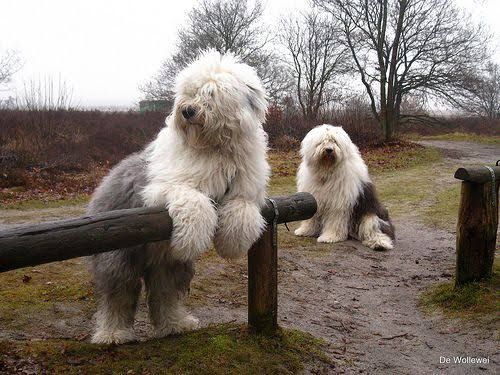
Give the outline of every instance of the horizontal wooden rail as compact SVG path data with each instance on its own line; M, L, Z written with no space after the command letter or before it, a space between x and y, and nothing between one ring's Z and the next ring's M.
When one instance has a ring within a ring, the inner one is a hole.
M103 213L92 216L16 228L0 232L0 272L57 261L100 253L150 242L170 239L173 223L164 207L120 210ZM261 238L250 248L248 256L248 319L250 328L257 333L273 334L277 328L277 247L276 243L277 229L274 224L309 219L315 214L318 205L310 193L298 193L291 196L268 199L261 212L268 224Z
M156 241L169 240L172 229L172 221L166 209L162 207L142 208L112 211L90 216L35 225L17 227L12 229L0 231L0 272L57 261L80 257ZM309 218L316 212L316 203L312 195L305 193L298 193L290 196L274 198L279 211L278 223L297 221ZM266 205L262 208L262 214L267 222L271 222L275 214L271 203L268 199Z
M464 181L478 183L482 183L491 182L492 177L491 175L491 171L487 168L483 166L481 167L458 168L454 176L457 179ZM490 168L494 171L495 177L495 181L500 181L500 166L491 166Z

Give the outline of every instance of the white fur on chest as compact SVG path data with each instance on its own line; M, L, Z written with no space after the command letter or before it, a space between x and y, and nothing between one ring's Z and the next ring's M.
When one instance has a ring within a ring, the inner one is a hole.
M143 191L143 195L146 205L158 205L167 203L165 192L169 189L183 188L188 187L201 192L216 201L220 201L228 190L238 171L237 164L234 159L215 150L198 150L185 146L178 134L169 127L161 131L157 138L146 151L148 162L148 183Z
M334 169L318 169L312 168L303 162L300 167L298 175L298 186L299 190L311 193L317 199L318 205L318 214L329 212L350 210L353 206L362 190L363 183L370 181L365 168L358 168L358 165L349 165L350 163L343 164Z

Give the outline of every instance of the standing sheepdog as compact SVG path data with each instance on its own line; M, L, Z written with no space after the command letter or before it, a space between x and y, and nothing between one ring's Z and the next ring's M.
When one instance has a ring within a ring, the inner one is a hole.
M381 205L376 194L375 188L369 176L367 167L361 156L357 147L342 128L326 124L314 128L306 135L301 144L301 151L302 161L297 174L297 183L298 191L310 192L316 199L318 204L318 209L315 215L310 219L302 222L300 226L294 233L298 236L318 236L318 242L332 243L347 240L349 235L361 241L364 245L376 250L393 249L394 228L389 218L387 210Z
M114 167L95 192L88 208L88 215L111 210L149 206L166 206L173 221L173 232L170 240L100 254L92 257L91 263L98 300L97 325L92 339L94 343L122 343L134 340L133 322L143 278L146 290L149 315L157 337L198 328L198 319L188 313L182 303L194 273L193 262L214 243L219 255L225 258L241 257L260 236L266 224L259 211L264 202L269 172L269 167L266 159L267 137L261 125L264 120L267 106L265 91L254 70L229 54L223 55L209 50L180 73L176 81L174 109L156 139L143 151L130 156Z

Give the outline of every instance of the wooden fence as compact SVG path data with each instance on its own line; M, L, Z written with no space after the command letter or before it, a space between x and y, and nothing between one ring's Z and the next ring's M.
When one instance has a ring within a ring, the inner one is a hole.
M169 240L172 229L172 221L164 207L120 210L89 216L36 225L19 227L12 229L0 231L0 272L57 261L95 254L156 241ZM309 193L298 193L287 197L276 197L268 199L261 212L268 225L260 239L253 245L248 254L248 318L250 327L257 332L274 332L277 326L277 224L308 219L313 216L317 208L315 199Z
M486 167L459 168L455 174L455 178L462 180L460 204L456 237L456 276L455 285L460 286L471 281L475 281L490 277L492 273L498 228L498 195L500 180L500 166Z

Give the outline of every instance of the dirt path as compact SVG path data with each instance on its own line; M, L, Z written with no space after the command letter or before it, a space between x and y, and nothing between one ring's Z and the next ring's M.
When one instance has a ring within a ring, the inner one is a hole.
M423 314L418 306L419 295L428 286L440 281L451 280L454 272L454 232L427 227L419 223L414 214L409 213L395 218L398 242L396 248L389 252L374 252L353 241L332 245L317 245L313 239L296 239L280 227L279 280L279 325L309 332L324 339L329 345L328 352L335 361L330 373L415 374L495 374L500 372L499 364L498 331L483 331L461 322ZM246 322L246 271L245 260L231 263L222 262L211 254L199 262L189 301L190 308L200 317L203 324L233 321ZM76 337L91 331L92 304L79 298L77 302L58 302L45 313L39 312L30 316L31 322L16 329L0 328L0 338L15 339ZM461 142L427 141L422 143L443 149L446 157L443 164L450 170L444 170L441 177L448 183L453 181L449 171L463 164L490 164L500 158L500 147ZM76 215L82 212L82 207L74 207L72 212L65 208L28 212L6 211L0 212L0 228L15 223L32 221L35 216L41 221ZM490 357L490 364L485 366L440 364L440 357L451 358L456 356ZM144 339L149 328L143 302L139 312L136 327ZM60 267L82 271L83 259L75 259Z
M498 145L479 144L470 142L446 141L428 140L417 142L423 145L435 147L442 150L445 157L454 161L464 162L468 164L493 164L500 159L500 146Z
M445 320L438 316L426 316L418 308L418 299L421 291L430 284L451 279L454 272L454 233L426 227L417 223L410 214L395 219L398 242L393 252L373 252L352 241L337 245L313 258L303 249L280 252L280 266L290 271L280 280L280 310L281 324L306 330L324 338L333 345L332 355L353 365L347 372L378 374L431 374L442 373L465 374L487 373L496 374L500 372L499 361L498 332L480 331L462 322ZM446 157L445 163L456 167L466 164L490 164L500 158L499 146L487 146L464 142L428 141L424 144L443 149ZM440 364L440 356L451 358L455 356L490 357L490 364L486 366Z

